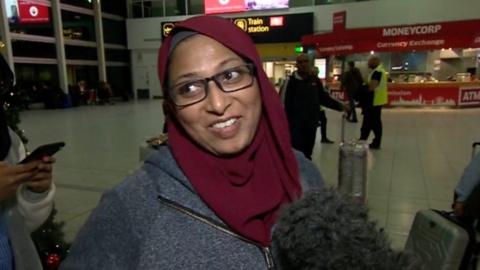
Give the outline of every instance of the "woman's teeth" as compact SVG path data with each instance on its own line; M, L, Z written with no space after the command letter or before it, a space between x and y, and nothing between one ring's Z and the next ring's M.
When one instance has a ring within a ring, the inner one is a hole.
M232 118L224 122L217 123L212 126L215 128L225 128L230 126L236 122L236 119L234 118Z

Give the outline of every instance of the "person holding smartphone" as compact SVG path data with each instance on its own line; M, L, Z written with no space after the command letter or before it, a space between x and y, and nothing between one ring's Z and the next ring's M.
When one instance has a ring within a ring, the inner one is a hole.
M42 266L34 245L30 237L30 233L40 226L48 217L53 207L53 201L55 190L55 186L52 181L52 165L55 160L51 157L45 157L22 164L18 164L26 155L24 145L14 131L8 127L4 110L0 107L0 269L31 270L41 270ZM9 68L4 68L6 64L2 56L0 59L0 101L3 105L2 97L13 81L13 75Z

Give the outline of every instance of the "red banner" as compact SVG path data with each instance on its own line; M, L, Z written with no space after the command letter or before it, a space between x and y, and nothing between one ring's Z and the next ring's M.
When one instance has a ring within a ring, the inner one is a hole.
M343 12L337 12L333 14L333 30L334 32L338 31L342 31L345 30L346 20L346 11L341 11Z
M242 12L246 11L245 1L243 0L204 0L205 14L226 13L238 12Z
M388 106L416 106L446 106L450 107L469 106L480 107L480 84L475 84L465 85L453 83L425 84L394 84L392 83L388 85ZM340 101L347 102L347 97L345 93L339 89L340 84L334 83L336 84L329 84L330 94L332 97Z
M34 1L22 0L18 0L19 14L19 23L44 23L49 22L49 12L48 8L45 4Z
M392 106L457 106L458 94L458 86L436 86L433 88L418 87L416 88L408 87L404 87L400 84L401 85L395 85L395 87L389 87L388 92L388 104Z
M350 29L324 34L305 36L302 37L302 45L307 46L315 46L320 55L339 54L348 54L372 51L399 51L428 50L446 48L459 48L480 47L480 20L471 20L469 21L462 21L439 23L408 25L391 26L376 28Z

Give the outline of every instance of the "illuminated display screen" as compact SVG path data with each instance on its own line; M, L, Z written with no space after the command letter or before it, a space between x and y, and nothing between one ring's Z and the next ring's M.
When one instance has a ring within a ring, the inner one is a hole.
M226 13L239 12L243 12L251 10L261 10L276 9L289 8L289 0L204 0L205 14Z
M30 23L45 23L49 22L49 7L43 3L38 1L28 0L5 0L5 4L7 16L10 23L19 23L23 24Z
M289 6L289 0L246 0L245 2L247 10L258 10L273 9L288 8Z

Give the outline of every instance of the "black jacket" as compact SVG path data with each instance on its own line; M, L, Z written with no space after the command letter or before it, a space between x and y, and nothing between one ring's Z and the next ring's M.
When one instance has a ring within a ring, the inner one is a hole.
M341 111L343 110L343 104L330 96L325 90L321 81L317 77L313 76L303 79L295 73L288 79L285 95L285 99L284 104L290 127L299 125L306 126L318 126L320 111L320 105L334 110Z

